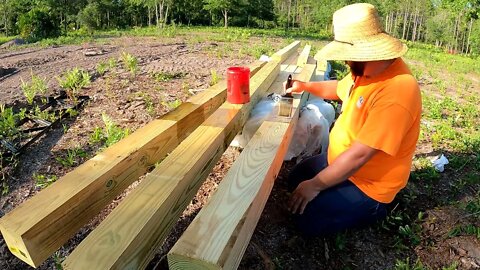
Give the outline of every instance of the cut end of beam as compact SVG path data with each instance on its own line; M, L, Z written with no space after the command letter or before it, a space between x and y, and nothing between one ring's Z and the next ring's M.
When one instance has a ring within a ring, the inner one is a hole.
M19 236L11 232L7 229L5 224L0 223L0 230L3 237L4 238L8 248L12 254L31 266L37 268L43 261L41 260L37 260L31 256L29 251L24 240Z
M222 269L222 267L212 262L212 263L207 262L202 260L195 259L190 257L179 254L168 254L167 256L169 265L169 269L174 270L190 270L188 269L197 270L218 270Z

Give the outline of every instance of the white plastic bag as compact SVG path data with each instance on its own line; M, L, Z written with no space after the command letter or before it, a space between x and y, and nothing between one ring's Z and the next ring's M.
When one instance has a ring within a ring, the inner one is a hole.
M331 126L335 120L335 110L333 106L330 103L326 102L321 98L311 95L309 99L306 103L306 105L307 105L311 104L316 106L319 110L322 115L327 119L329 126Z
M335 115L333 108L330 104L325 105L326 102L322 100L315 100L315 102L309 103L301 110L299 119L287 153L284 158L284 160L290 160L295 157L297 157L297 163L308 157L318 153L323 153L328 149L329 135L330 121L333 121ZM330 120L321 112L320 107L329 115ZM333 110L333 118L331 118L331 113L330 109Z
M246 122L242 131L242 132L237 135L232 142L230 146L242 147L243 149L264 121L275 112L275 108L276 104L280 101L281 97L280 95L273 93L267 96L260 101L256 105L252 110L249 118Z
M445 171L444 170L444 166L448 164L449 164L449 162L447 158L442 154L436 159L432 161L434 167L436 171L441 172Z

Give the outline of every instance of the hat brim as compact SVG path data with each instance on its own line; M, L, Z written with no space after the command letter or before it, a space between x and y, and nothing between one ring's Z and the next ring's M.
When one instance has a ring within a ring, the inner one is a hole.
M403 56L408 50L407 46L397 39L385 33L380 33L365 39L356 41L352 44L338 41L333 41L328 44L319 51L317 56L322 59L329 60L360 61L373 61L393 59Z

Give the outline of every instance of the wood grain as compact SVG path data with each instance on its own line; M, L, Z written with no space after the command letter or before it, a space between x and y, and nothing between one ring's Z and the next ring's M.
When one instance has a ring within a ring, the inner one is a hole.
M126 188L140 176L146 173L148 168L163 158L171 151L222 104L226 99L226 81L221 82L200 93L181 105L174 111L158 119L151 122L124 139L100 153L17 207L0 219L0 229L10 251L25 262L34 267L39 265L52 254ZM258 61L249 66L252 74L256 74L266 63Z
M71 254L64 262L64 269L143 269L154 254L155 250L164 240L182 212L233 138L243 125L250 110L267 89L279 72L280 63L275 60L265 65L250 81L251 93L251 102L243 105L233 105L226 102L218 109L199 127L157 166L117 207Z
M206 206L205 205L169 253L168 258L170 269L236 269L238 266L269 195L275 179L280 169L292 135L298 116L300 106L306 101L306 94L301 99L294 99L294 116L285 121L274 119L264 122L252 138L233 165ZM315 70L315 65L305 65L300 75L295 78L308 82L312 77Z
M306 45L300 54L297 61L297 66L302 67L303 67L307 64L311 49L311 45Z

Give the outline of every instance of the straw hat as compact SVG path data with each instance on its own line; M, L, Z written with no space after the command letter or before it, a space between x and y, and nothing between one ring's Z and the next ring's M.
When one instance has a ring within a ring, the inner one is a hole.
M405 54L407 50L407 46L397 39L385 33L377 11L373 5L365 3L359 3L346 6L336 11L333 16L334 41L328 44L318 52L318 57L328 60L372 61L393 59L400 57Z

